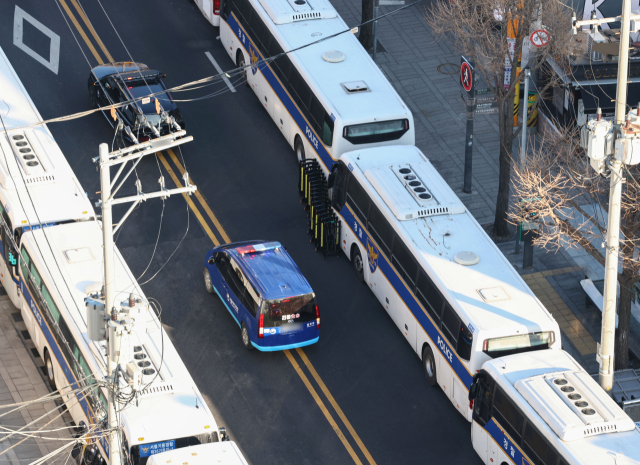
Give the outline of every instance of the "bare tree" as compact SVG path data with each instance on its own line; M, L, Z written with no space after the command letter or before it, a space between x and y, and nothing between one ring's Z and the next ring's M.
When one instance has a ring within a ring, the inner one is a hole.
M541 68L547 59L554 58L558 64L564 65L573 42L571 34L571 10L561 2L554 0L476 0L472 3L465 0L437 0L427 11L426 19L438 38L453 40L455 46L464 56L473 60L479 73L495 96L499 111L500 152L499 157L499 185L493 231L494 236L504 237L509 234L507 215L509 200L512 142L520 132L522 125L514 132L512 113L515 88L515 82L521 82L524 72L516 77L517 60L521 55L524 40L528 41L532 31L543 28L549 33L551 40L547 46L539 48L531 47L528 64L533 74ZM539 91L541 95L556 82L551 78ZM510 83L505 81L505 68L512 68Z
M605 262L605 249L601 247L606 237L606 221L604 213L608 211L609 203L610 171L601 176L594 172L584 151L576 143L578 133L569 131L560 136L547 132L542 143L528 155L524 165L514 164L513 188L518 197L528 199L527 208L536 215L542 225L539 236L534 243L548 250L557 250L564 247L581 247L604 266ZM618 327L615 340L615 369L626 369L629 358L629 337L632 300L634 296L633 285L639 280L640 228L640 171L637 166L625 166L621 211L620 271L618 277L620 292L618 312ZM516 225L521 219L521 210L513 205L509 212L509 221Z

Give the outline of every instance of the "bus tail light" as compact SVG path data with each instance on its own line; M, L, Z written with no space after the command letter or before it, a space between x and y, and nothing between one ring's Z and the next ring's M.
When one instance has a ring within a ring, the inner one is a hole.
M220 13L220 0L214 0L213 3L213 11L215 15L219 15Z
M316 317L316 326L318 330L320 327L320 318L319 307L316 303L315 307Z
M473 410L474 404L474 399L471 399L469 403L469 407L472 411Z
M260 314L259 319L258 337L261 338L265 337L264 336L264 314Z

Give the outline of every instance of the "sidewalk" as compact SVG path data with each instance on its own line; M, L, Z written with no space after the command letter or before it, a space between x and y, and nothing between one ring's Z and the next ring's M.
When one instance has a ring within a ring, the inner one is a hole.
M423 151L480 224L493 223L498 185L499 130L497 124L497 115L476 115L474 122L473 194L462 194L466 119L465 106L460 96L459 73L460 54L446 41L436 41L424 18L425 2L383 19L378 24L378 41L384 51L378 52L376 62L413 113L417 147ZM573 355L590 373L597 373L596 342L600 342L601 312L588 302L580 283L585 277L585 251L562 250L555 254L535 249L533 269L522 270L522 252L516 256L514 241L498 246L561 326L563 348ZM333 0L333 4L350 28L361 22L361 0ZM640 324L632 318L632 330L640 338ZM380 7L380 15L390 12L397 7Z
M36 399L49 394L50 390L44 380L42 371L34 362L43 365L27 332L19 311L6 296L0 296L0 406ZM0 462L16 465L26 465L46 455L67 443L73 437L69 429L41 434L49 438L59 438L64 440L50 440L28 438L24 436L16 435L0 443ZM53 401L42 404L37 404L13 413L0 417L1 437L5 439L7 430L16 431L49 412L54 411L24 430L29 431L39 430L48 431L64 428L72 424L70 415L66 412L60 417L61 410L54 410L56 406ZM63 453L43 463L50 464L74 463L67 453ZM0 409L0 414L5 413L12 409ZM0 288L3 294L4 289Z

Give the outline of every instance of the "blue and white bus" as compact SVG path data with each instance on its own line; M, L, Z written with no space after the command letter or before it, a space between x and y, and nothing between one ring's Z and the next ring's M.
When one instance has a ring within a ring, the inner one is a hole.
M245 73L248 83L268 113L297 154L298 159L317 158L327 173L342 153L360 148L387 145L413 145L415 141L412 113L355 37L347 33L288 54L267 64L261 60L289 51L349 28L327 0L224 0L220 17L220 39L230 57L238 67L257 62Z
M561 337L558 324L525 283L425 156L414 146L393 146L354 151L342 155L338 164L332 195L333 208L341 219L340 247L353 264L357 277L371 289L414 350L422 359L425 373L430 385L440 385L458 411L470 421L472 413L467 398L472 377L485 361L508 354L547 349L561 349Z
M475 376L470 392L470 401L473 406L473 418L471 432L473 447L486 465L598 465L611 464L640 465L640 430L633 421L574 359L564 351L538 351L502 357L487 361Z

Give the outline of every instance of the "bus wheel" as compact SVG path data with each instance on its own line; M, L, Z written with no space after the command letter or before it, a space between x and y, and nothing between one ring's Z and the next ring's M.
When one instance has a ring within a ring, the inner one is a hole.
M242 68L247 65L246 64L246 63L243 52L239 49L238 48L236 63L238 68ZM248 77L248 71L249 70L245 69L243 70L245 82L245 86L249 86Z
M242 342L243 346L247 349L252 349L253 347L251 343L250 338L247 327L246 327L244 323L245 322L241 323L241 332Z
M54 369L49 353L46 348L44 354L44 359L46 371L47 380L52 390L55 391L57 390L55 380Z
M364 263L361 255L359 250L357 246L354 246L352 257L352 265L354 269L357 278L360 282L364 282Z
M428 382L431 386L435 386L437 384L436 365L434 356L432 351L430 347L426 345L423 350L422 359L424 371Z
M305 160L305 152L303 143L299 136L296 136L294 145L294 149L297 157L298 162Z
M212 284L210 275L207 269L205 267L204 272L204 279L205 287L208 293L212 294L215 292L214 288Z

